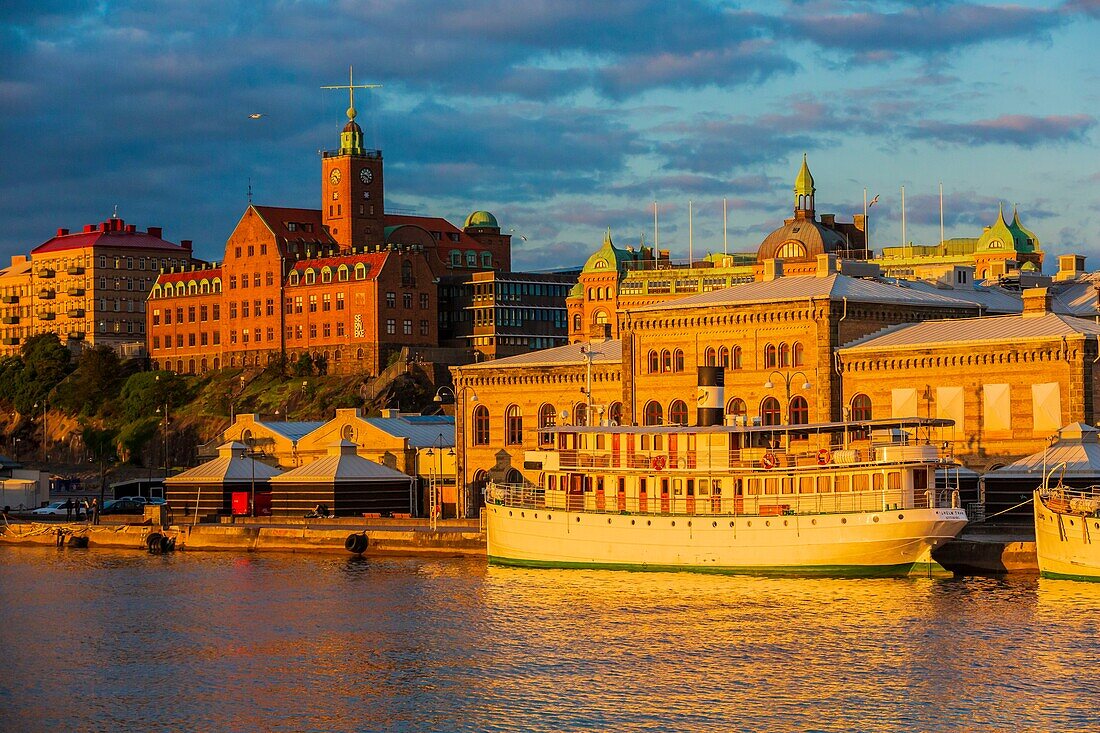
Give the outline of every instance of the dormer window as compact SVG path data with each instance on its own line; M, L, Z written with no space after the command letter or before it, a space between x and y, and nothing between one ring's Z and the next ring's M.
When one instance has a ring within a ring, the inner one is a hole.
M297 231L297 226L298 226L296 222L287 222L286 227L287 231L292 232Z

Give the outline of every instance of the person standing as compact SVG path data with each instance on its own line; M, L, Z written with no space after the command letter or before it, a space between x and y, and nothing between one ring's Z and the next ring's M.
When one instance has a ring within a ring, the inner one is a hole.
M63 505L65 509L66 513L66 520L71 522L73 507L73 502L71 498L67 498Z
M99 524L99 517L100 509L98 501L98 498L93 498L91 504L91 512L92 524L97 525Z
M85 497L81 502L81 507L83 511L85 521L91 521L91 510L89 501Z

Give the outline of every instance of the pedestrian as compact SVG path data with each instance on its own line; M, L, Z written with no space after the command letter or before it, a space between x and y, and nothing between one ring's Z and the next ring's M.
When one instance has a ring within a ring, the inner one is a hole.
M71 498L67 498L63 505L66 512L66 520L70 521L72 517L73 506L73 502Z
M91 512L92 522L95 526L99 524L99 517L100 509L99 504L97 498L93 498L91 505Z
M86 498L81 501L85 520L90 522L91 518L91 511L90 504Z

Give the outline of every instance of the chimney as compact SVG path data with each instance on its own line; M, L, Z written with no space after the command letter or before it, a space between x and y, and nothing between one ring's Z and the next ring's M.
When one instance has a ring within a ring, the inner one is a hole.
M160 238L162 237L162 231L163 231L161 227L148 227L148 234L153 237Z
M697 382L697 413L696 424L701 427L722 425L724 417L724 366L699 366Z
M834 254L821 254L817 256L817 264L816 277L827 277L838 272L838 268L837 263L839 258Z
M820 223L824 226L830 228L835 228L835 214L819 214Z
M772 281L783 276L783 263L782 259L774 258L764 260L764 264L763 281Z
M392 409L384 409L380 411L381 418L396 418L400 416L399 410L390 408Z
M1022 314L1025 318L1042 316L1052 311L1052 297L1048 288L1031 288L1027 289L1022 292L1023 309Z
M91 233L96 231L96 225L88 224L83 227L83 233Z
M58 228L57 231L57 235L58 237L65 236L69 234L69 229L63 228Z
M1065 254L1058 257L1059 269L1055 277L1057 281L1069 280L1073 280L1084 274L1085 270L1085 256L1074 254Z
M125 226L125 232L131 234L136 233L136 225L132 224L129 224Z

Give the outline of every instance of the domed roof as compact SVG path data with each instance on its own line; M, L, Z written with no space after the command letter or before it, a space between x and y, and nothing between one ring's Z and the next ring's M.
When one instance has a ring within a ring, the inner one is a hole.
M487 211L479 210L471 213L466 219L463 228L495 228L499 229L499 225L494 215Z
M601 271L619 272L622 263L634 259L631 253L615 247L611 238L610 227L606 232L602 247L589 257L582 269L582 273Z
M785 221L783 226L770 233L763 241L758 249L757 262L778 257L787 260L815 259L818 255L831 253L844 248L844 237L811 219L796 219Z
M361 127L353 120L349 120L343 129L343 132L347 133L350 132L358 133L362 133Z

